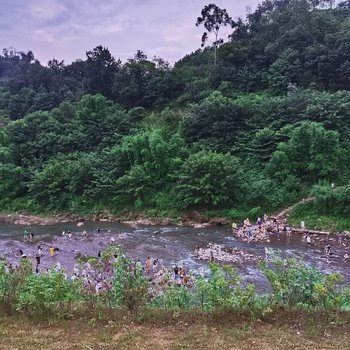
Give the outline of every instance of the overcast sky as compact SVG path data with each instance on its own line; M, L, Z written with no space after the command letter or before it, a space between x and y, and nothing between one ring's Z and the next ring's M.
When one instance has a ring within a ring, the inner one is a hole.
M46 64L49 59L56 58L67 63L79 58L85 58L85 52L92 49L98 45L108 47L115 58L120 58L124 61L135 53L137 49L143 50L150 58L157 55L173 63L185 55L199 48L203 29L195 27L196 19L204 5L213 2L221 8L226 8L233 19L247 14L247 7L253 10L260 1L256 0L220 0L216 1L190 0L19 0L0 0L1 13L0 18L0 48L14 47L18 51L25 51L32 50L35 56L42 64ZM227 32L222 31L222 37L227 41Z

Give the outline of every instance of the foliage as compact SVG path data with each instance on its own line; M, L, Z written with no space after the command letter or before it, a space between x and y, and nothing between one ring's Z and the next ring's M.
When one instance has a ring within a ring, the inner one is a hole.
M183 164L179 172L179 176L175 191L179 202L179 206L184 208L192 206L226 205L232 203L236 197L236 190L238 187L238 178L239 166L236 158L228 154L224 154L202 151L201 152L191 155Z
M269 212L290 204L309 194L314 185L323 180L346 187L350 173L349 114L350 109L349 74L349 8L344 2L333 6L331 2L284 0L264 1L244 18L233 21L226 11L213 4L205 5L196 24L205 28L204 43L212 33L215 37L214 45L186 55L172 66L161 57L149 58L141 49L124 62L115 58L108 48L99 45L86 52L86 57L67 64L52 58L45 67L36 59L33 52L19 52L14 49L4 49L0 57L0 201L3 210L36 212L65 211L88 213L105 209L110 211L143 210L149 213L170 212L193 207L218 210L243 209L247 214L253 207ZM347 192L346 188L330 193L320 189L311 213L341 219L348 214ZM223 43L219 32L225 24L231 32L229 42ZM233 211L228 216L238 219L242 215Z
M291 174L306 182L313 183L320 179L325 179L332 180L336 179L340 158L341 151L339 141L339 134L334 131L328 131L318 124L313 122L304 122L299 126L295 127L288 142L280 143L273 155L269 164L269 172L275 176L284 177Z
M42 170L35 173L33 179L30 184L30 191L32 195L41 205L49 210L59 209L63 210L68 209L72 209L72 202L78 197L84 195L85 190L89 185L93 177L92 171L94 159L93 155L82 157L79 153L67 155L61 155L50 160Z
M122 305L127 307L131 311L135 312L142 306L146 304L148 297L148 280L143 274L142 269L139 264L133 262L124 255L120 247L115 250L117 257L114 266L115 275L112 288L116 305Z
M164 293L157 296L151 300L150 305L151 307L155 307L160 309L171 310L183 310L192 309L194 306L194 298L192 293L187 287L183 286L171 286L166 289Z
M223 96L220 92L215 92L207 98L192 107L192 113L185 119L184 126L184 134L189 142L201 142L214 148L222 151L229 150L235 141L240 125L243 121L242 115L239 108L234 102L233 100Z
M291 307L295 306L305 308L335 308L340 306L341 296L341 290L338 285L343 281L341 275L337 273L326 275L315 268L307 266L304 262L293 259L283 259L280 257L274 257L271 268L265 261L260 263L260 267L271 285L273 291L272 298L279 304L287 307Z
M298 204L288 218L288 222L292 225L299 226L301 221L304 221L307 228L318 230L325 230L330 232L349 231L350 229L350 221L348 217L335 216L331 214L322 214L316 210L312 203L302 203Z
M63 272L57 272L52 270L48 274L42 275L38 275L32 274L28 275L18 291L17 310L27 309L30 313L42 316L48 314L51 308L55 309L56 305L62 305L72 303L81 300L78 290L74 285L74 284L66 279Z
M332 214L336 216L345 217L349 217L350 211L350 185L338 186L333 189L331 184L323 183L319 183L312 188L312 194L315 196L315 200L313 204L316 211L322 214Z
M338 273L327 275L307 265L302 261L294 259L283 259L276 255L271 262L262 261L259 266L271 285L273 291L266 294L258 294L253 284L243 285L240 277L232 266L209 263L210 273L208 278L197 276L193 287L175 285L170 283L159 288L154 288L143 273L141 265L125 256L120 247L111 246L102 252L100 260L94 257L84 258L82 262L88 261L97 278L100 270L113 259L114 278L106 284L107 290L96 294L93 289L84 287L81 280L70 281L66 279L64 272L59 272L52 269L46 274L33 274L30 259L22 258L20 267L14 270L8 266L5 260L0 260L0 306L3 311L24 313L42 319L72 315L76 309L92 308L103 318L114 309L126 308L133 313L138 313L140 309L171 310L175 311L200 310L204 313L225 311L240 314L250 314L253 320L272 312L281 306L287 309L300 308L310 310L322 310L329 311L348 307L348 289L341 286L342 278Z
M201 277L198 278L196 282L195 296L196 303L202 310L223 309L228 309L240 312L245 311L245 309L253 311L254 309L255 297L256 297L254 285L249 285L243 289L240 284L240 278L237 274L234 268L228 265L224 266L220 266L216 264L210 263L211 277L207 280Z
M220 9L217 5L213 4L209 4L203 8L201 12L201 16L197 18L196 26L203 24L206 30L202 36L202 45L203 47L208 38L208 33L214 33L215 37L214 46L215 52L214 61L214 65L216 65L216 61L217 59L216 54L216 50L218 45L224 41L218 38L219 32L221 27L229 25L232 27L234 26L234 22L225 9Z
M291 214L289 220L293 223L299 224L301 220L305 221L307 227L319 229L324 229L332 231L341 231L350 229L349 212L350 208L349 203L349 185L337 186L333 188L331 184L326 182L321 182L313 186L311 193L314 197L313 202L303 203L297 206Z

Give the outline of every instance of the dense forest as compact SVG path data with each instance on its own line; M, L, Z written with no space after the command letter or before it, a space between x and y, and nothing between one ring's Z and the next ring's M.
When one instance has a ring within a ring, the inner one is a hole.
M125 62L115 59L107 48L100 46L86 52L86 58L68 64L53 58L45 67L37 60L32 52L17 52L13 49L4 49L0 61L0 205L3 211L27 211L39 213L62 212L93 213L105 210L116 213L126 210L174 216L185 210L220 211L233 219L265 211L270 212L308 196L315 196L316 200L299 210L300 215L322 215L341 220L350 214L350 1L335 3L310 0L266 0L245 18L230 22L232 33L227 41L217 40L214 44L187 55L172 66L160 57L150 58L141 50Z

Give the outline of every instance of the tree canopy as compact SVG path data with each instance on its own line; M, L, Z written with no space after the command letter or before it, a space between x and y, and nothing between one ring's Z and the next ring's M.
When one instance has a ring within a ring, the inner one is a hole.
M265 0L246 16L233 22L228 13L214 4L206 5L196 23L205 27L204 44L211 33L215 36L214 45L189 53L172 66L160 56L151 58L141 49L124 62L114 58L108 48L100 45L86 52L86 57L68 64L53 57L46 66L38 61L32 51L19 52L5 48L0 56L0 202L4 210L58 211L141 210L149 209L166 211L200 209L238 210L253 207L271 211L313 193L319 197L314 210L342 215L348 212L348 194L350 167L350 73L350 8L347 1L335 4L331 1L291 0ZM221 42L219 30L227 24L231 32L228 42ZM325 203L328 199L342 208L334 212ZM329 193L330 183L336 183L341 189Z

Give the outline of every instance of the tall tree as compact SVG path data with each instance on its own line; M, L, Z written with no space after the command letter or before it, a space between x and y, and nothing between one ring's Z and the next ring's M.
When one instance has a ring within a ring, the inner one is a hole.
M223 39L218 37L219 33L221 27L229 25L233 28L235 24L231 17L227 13L226 9L220 9L217 5L213 4L209 4L204 7L201 12L201 16L197 18L196 26L203 24L206 30L202 36L202 48L204 45L208 38L208 33L213 33L215 37L214 46L214 65L216 65L217 57L217 48L219 44L223 43Z
M91 51L86 52L87 59L85 67L85 74L87 89L89 93L94 94L100 93L109 98L113 98L112 89L113 84L114 80L114 76L121 62L118 60L117 62L110 52L109 49L101 46L98 46Z

